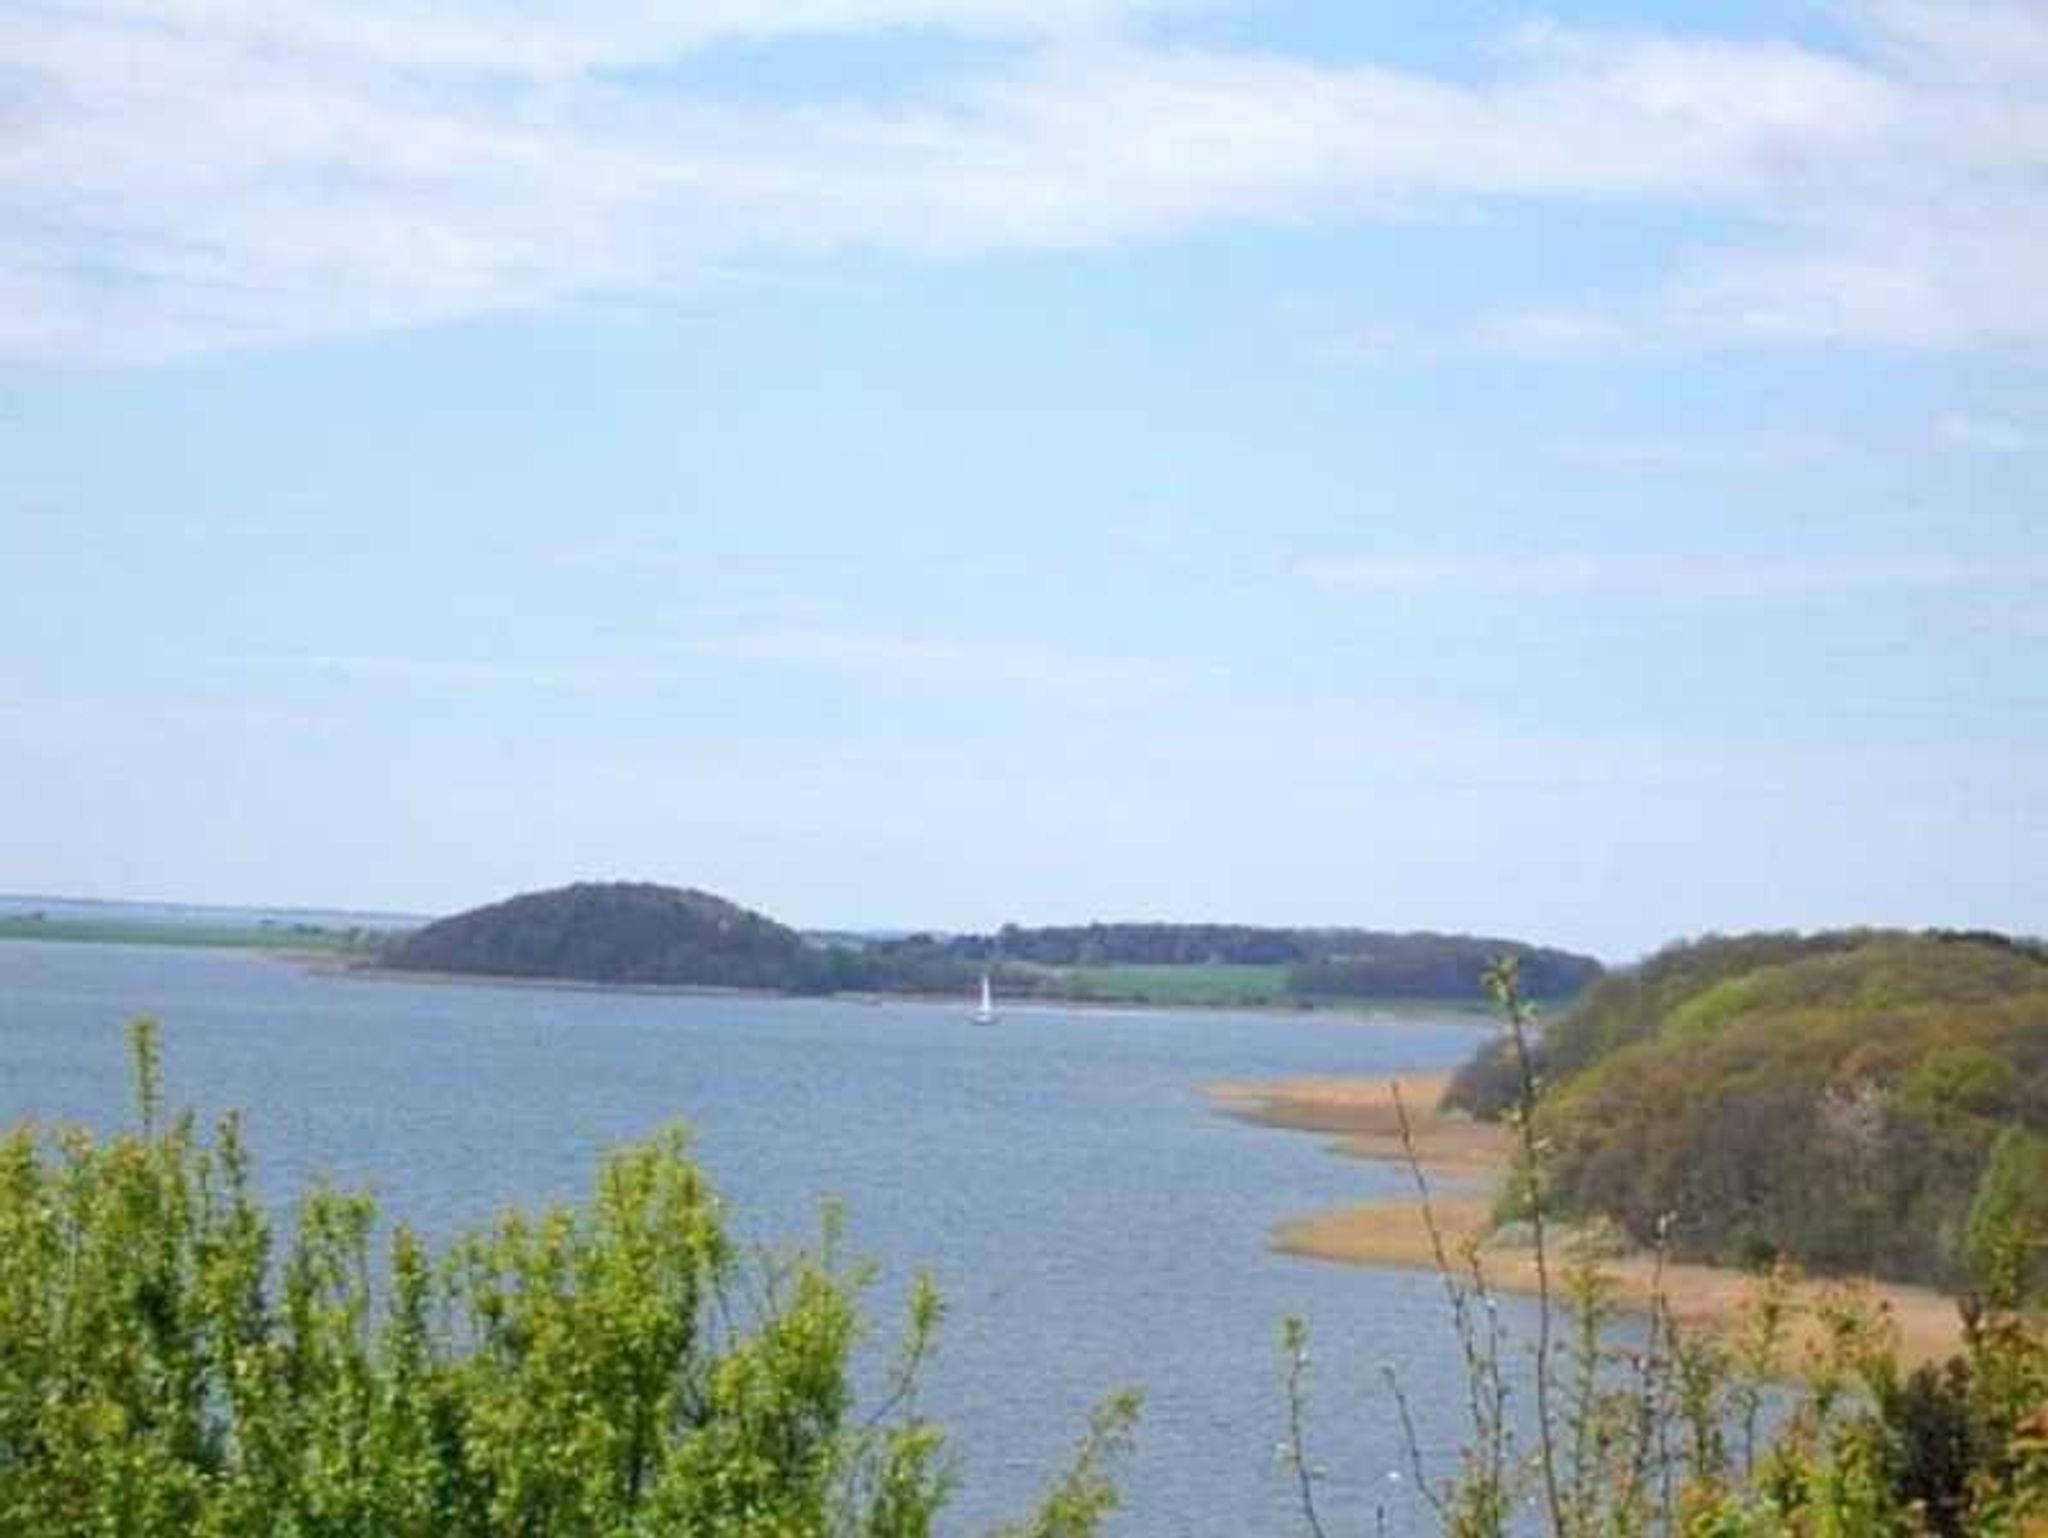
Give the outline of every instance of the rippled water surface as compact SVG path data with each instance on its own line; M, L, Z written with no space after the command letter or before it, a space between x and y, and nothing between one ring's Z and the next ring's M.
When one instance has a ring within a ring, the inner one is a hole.
M913 1267L934 1272L950 1308L925 1403L954 1430L962 1483L946 1531L975 1532L1024 1509L1108 1390L1141 1385L1147 1401L1118 1534L1297 1533L1287 1474L1273 1457L1284 1423L1275 1336L1282 1315L1305 1314L1315 1339L1314 1414L1329 1499L1362 1532L1384 1502L1393 1533L1424 1529L1398 1471L1406 1459L1379 1367L1393 1364L1414 1396L1425 1442L1441 1448L1457 1435L1456 1351L1433 1278L1323 1266L1270 1254L1266 1234L1280 1217L1389 1190L1394 1172L1328 1155L1313 1138L1236 1123L1207 1109L1197 1087L1214 1079L1442 1067L1464 1056L1480 1028L1467 1024L1235 1014L1012 1009L995 1028L975 1028L961 1007L716 998L397 983L316 975L275 960L181 949L0 942L0 1117L124 1125L129 1103L122 1022L143 1011L162 1019L172 1102L244 1110L265 1190L280 1195L315 1175L376 1189L389 1211L441 1235L505 1205L580 1193L602 1150L680 1117L696 1128L699 1153L750 1235L805 1238L825 1195L844 1199L852 1248L884 1265L875 1305L886 1310Z

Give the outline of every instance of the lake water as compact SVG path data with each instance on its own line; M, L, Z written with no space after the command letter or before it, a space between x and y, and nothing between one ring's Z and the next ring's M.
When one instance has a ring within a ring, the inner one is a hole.
M602 1151L680 1117L696 1129L698 1153L749 1235L811 1237L821 1197L844 1199L851 1249L884 1266L874 1305L887 1311L913 1268L934 1272L950 1310L922 1403L952 1429L962 1483L944 1530L972 1534L1025 1510L1107 1392L1131 1384L1147 1394L1136 1455L1123 1469L1118 1535L1299 1533L1289 1472L1273 1456L1286 1427L1275 1334L1283 1314L1305 1315L1314 1338L1313 1438L1328 1501L1351 1531L1371 1532L1381 1503L1392 1533L1428 1530L1405 1479L1404 1446L1380 1366L1393 1365L1413 1399L1425 1446L1444 1456L1458 1438L1462 1379L1434 1277L1329 1266L1271 1254L1266 1236L1281 1217L1393 1190L1399 1172L1331 1156L1313 1139L1215 1115L1197 1089L1215 1079L1438 1068L1464 1057L1483 1028L1475 1024L1238 1014L1015 1009L993 1030L971 1026L962 1006L849 1003L403 984L320 975L265 958L178 949L0 942L0 1124L25 1116L117 1128L130 1119L124 1021L147 1012L163 1022L169 1101L209 1112L241 1107L265 1191L281 1196L316 1176L377 1191L387 1211L441 1236L505 1206L580 1195Z

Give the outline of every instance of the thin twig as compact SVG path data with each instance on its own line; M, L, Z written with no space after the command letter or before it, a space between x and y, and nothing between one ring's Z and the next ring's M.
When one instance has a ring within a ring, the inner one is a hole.
M1392 1366L1385 1366L1382 1370L1395 1401L1414 1477L1419 1487L1441 1523L1448 1523L1448 1514L1442 1499L1429 1480L1409 1402Z
M914 1397L922 1367L932 1353L937 1315L935 1306L931 1320L919 1318L920 1297L914 1290L911 1308L912 1316L902 1351L891 1367L885 1395L861 1424L859 1435L870 1435ZM921 1289L929 1285L921 1279L913 1282L913 1289Z
M1643 1353L1639 1359L1636 1427L1625 1489L1626 1499L1632 1507L1644 1501L1653 1452L1661 1465L1668 1462L1666 1427L1667 1414L1663 1401L1665 1323L1668 1305L1665 1293L1665 1272L1669 1248L1670 1214L1659 1217L1652 1257L1647 1330ZM1663 1516L1668 1527L1670 1517L1669 1470L1664 1467Z
M1520 991L1515 958L1505 956L1488 972L1487 983L1505 1016L1518 1070L1517 1131L1527 1189L1539 1305L1535 1384L1539 1430L1539 1459L1552 1532L1561 1535L1567 1531L1566 1514L1558 1483L1554 1429L1551 1408L1552 1291L1548 1262L1544 1191L1534 1124L1537 1088L1527 1037L1528 1013Z
M1470 1314L1470 1299L1449 1259L1428 1181L1417 1149L1412 1123L1397 1079L1390 1086L1405 1163L1418 1196L1420 1212L1431 1249L1435 1270L1442 1282L1455 1321L1467 1369L1468 1400L1476 1434L1484 1435L1487 1423L1480 1399L1483 1374Z
M1507 1411L1509 1391L1501 1370L1503 1334L1499 1307L1488 1286L1478 1248L1475 1243L1468 1256L1475 1293L1479 1298L1487 1319L1486 1349L1484 1354L1491 1405L1490 1435L1487 1448L1487 1475L1493 1488L1501 1488L1505 1481L1508 1447L1511 1437Z
M1315 1501L1313 1478L1306 1451L1304 1422L1305 1378L1307 1359L1305 1327L1299 1319L1289 1318L1283 1324L1283 1341L1289 1359L1286 1386L1289 1416L1289 1438L1286 1452L1296 1471L1300 1502L1308 1527L1315 1538L1327 1538Z

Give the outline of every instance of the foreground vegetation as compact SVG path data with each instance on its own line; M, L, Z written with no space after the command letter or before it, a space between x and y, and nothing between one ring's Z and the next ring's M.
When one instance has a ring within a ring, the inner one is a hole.
M588 1204L530 1215L513 1212L435 1257L404 1227L382 1240L369 1197L312 1191L281 1246L252 1191L249 1159L232 1118L209 1140L159 1109L153 1033L137 1029L142 1129L109 1141L19 1128L0 1141L0 1531L10 1535L338 1535L419 1538L525 1534L865 1535L904 1538L930 1533L950 1487L942 1430L915 1413L916 1376L941 1312L930 1286L919 1283L883 1400L860 1410L850 1384L864 1273L820 1252L748 1257L729 1240L720 1204L674 1132L607 1158ZM1020 1538L1083 1538L1115 1502L1102 1465L1128 1434L1132 1401L1110 1401Z
M1822 1273L1859 1272L1953 1288L1969 1283L1999 1225L2048 1218L2048 954L1996 936L1851 932L1814 936L1759 936L1674 946L1632 970L1607 977L1531 1045L1544 1092L1535 1113L1554 1195L1562 1212L1610 1219L1641 1245L1665 1236L1675 1255L1748 1265L1783 1256ZM1498 1043L1460 1074L1450 1100L1484 1116L1514 1109L1520 1090L1512 1053ZM2031 1290L2048 1283L2048 1262L2036 1252L2022 1279Z
M608 1158L587 1205L505 1218L434 1256L402 1227L382 1243L369 1199L315 1190L280 1243L252 1192L249 1160L232 1117L208 1140L160 1107L153 1031L136 1030L141 1130L108 1141L23 1127L0 1139L0 1531L11 1535L730 1534L750 1538L918 1538L933 1531L950 1487L942 1430L916 1413L916 1385L941 1309L920 1282L878 1403L857 1406L851 1378L865 1272L836 1258L830 1229L817 1252L750 1256L730 1242L718 1202L674 1133ZM1911 1374L1900 1369L1886 1320L1847 1291L1823 1305L1824 1341L1797 1396L1779 1390L1792 1320L1783 1265L1761 1272L1745 1329L1733 1345L1690 1332L1654 1303L1645 1329L1616 1332L1599 1253L1558 1243L1560 1203L1530 1016L1510 964L1491 974L1506 1023L1501 1053L1542 1295L1530 1344L1504 1328L1479 1247L1437 1249L1450 1359L1464 1375L1469 1428L1450 1471L1418 1444L1399 1382L1388 1400L1433 1524L1453 1538L1625 1538L1653 1534L1705 1538L2041 1538L2048 1533L2048 1333L2029 1301L2048 1221L2030 1200L1981 1203L1972 1216L1963 1354ZM1105 1464L1127 1441L1135 1402L1109 1401L1018 1538L1085 1538L1116 1504ZM1283 1462L1311 1538L1337 1532L1311 1449L1307 1334L1287 1324ZM1432 1197L1410 1141L1410 1167L1426 1212Z
M1804 1363L1787 1361L1795 1321L1790 1273L1782 1261L1761 1272L1735 1344L1684 1329L1656 1290L1644 1331L1616 1332L1601 1248L1561 1242L1533 1024L1510 962L1488 974L1507 1026L1492 1061L1522 1158L1519 1212L1531 1231L1540 1302L1527 1361L1505 1335L1480 1246L1451 1250L1433 1218L1433 1199L1401 1111L1404 1140L1445 1296L1447 1322L1464 1370L1468 1427L1455 1471L1435 1474L1418 1442L1400 1382L1390 1376L1391 1408L1405 1432L1417 1485L1440 1530L1457 1538L1493 1538L1535 1530L1557 1538L1782 1538L2039 1538L2048 1533L2048 1327L2030 1301L2030 1273L2048 1239L2048 1222L2026 1202L1981 1215L1963 1313L1964 1352L1946 1363L1902 1371L1889 1320L1846 1288L1820 1304L1821 1341ZM1289 1416L1283 1455L1297 1482L1304 1525L1317 1538L1331 1531L1309 1442L1307 1333L1292 1320L1283 1329ZM1807 1386L1796 1396L1778 1386L1795 1372ZM1668 1221L1654 1250L1660 1270L1668 1249Z

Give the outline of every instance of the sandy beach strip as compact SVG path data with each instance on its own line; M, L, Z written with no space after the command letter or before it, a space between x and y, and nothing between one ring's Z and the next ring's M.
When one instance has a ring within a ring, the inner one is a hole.
M1437 1109L1448 1074L1414 1074L1385 1078L1323 1078L1211 1084L1204 1091L1221 1111L1259 1124L1321 1134L1349 1157L1406 1163L1410 1147L1431 1187L1431 1207L1443 1249L1458 1266L1476 1245L1488 1284L1499 1291L1535 1295L1540 1290L1532 1248L1488 1242L1489 1214L1514 1151L1509 1131ZM1276 1226L1272 1244L1284 1253L1360 1266L1435 1270L1436 1252L1419 1198L1374 1201L1287 1219ZM1954 1300L1932 1289L1887 1282L1804 1279L1794 1284L1792 1302L1799 1319L1784 1359L1793 1374L1823 1340L1818 1307L1847 1289L1889 1315L1908 1366L1945 1358L1961 1348L1961 1327ZM1728 1335L1739 1329L1757 1282L1741 1271L1693 1263L1666 1263L1660 1281L1652 1255L1636 1251L1607 1257L1600 1263L1617 1307L1647 1313L1659 1288L1679 1325ZM1403 1146L1395 1088L1408 1112L1410 1142ZM1553 1282L1570 1232L1565 1231L1552 1258Z

